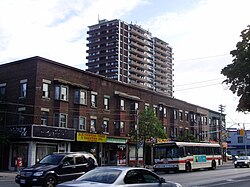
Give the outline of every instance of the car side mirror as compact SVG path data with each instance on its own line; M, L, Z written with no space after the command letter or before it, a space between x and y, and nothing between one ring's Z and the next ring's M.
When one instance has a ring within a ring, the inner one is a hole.
M166 180L165 179L161 177L159 181L161 183L166 183Z

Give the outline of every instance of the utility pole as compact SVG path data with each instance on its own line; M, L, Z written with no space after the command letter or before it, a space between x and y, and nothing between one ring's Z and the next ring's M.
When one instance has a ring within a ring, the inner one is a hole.
M135 150L136 162L136 166L139 167L139 152L138 154L139 150L138 152L139 146L139 111L137 108L136 113L136 127L135 125L136 129L135 128L136 132L136 141Z
M225 161L226 161L226 150L224 146L223 147L222 139L222 135L223 129L225 130L225 126L224 129L222 126L222 115L225 109L225 105L224 107L221 103L221 105L219 105L219 113L220 111L219 120L219 138L218 136L219 140L219 144L221 145L222 153L222 160Z
M219 105L219 110L220 114L219 119L219 142L221 145L222 141L222 131L225 130L225 127L222 126L222 115L225 109L225 105L224 107L221 103L221 105Z

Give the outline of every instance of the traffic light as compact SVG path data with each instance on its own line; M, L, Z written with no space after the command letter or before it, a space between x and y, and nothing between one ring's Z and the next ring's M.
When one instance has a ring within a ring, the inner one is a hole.
M243 136L244 136L245 132L244 129L240 129L240 135Z

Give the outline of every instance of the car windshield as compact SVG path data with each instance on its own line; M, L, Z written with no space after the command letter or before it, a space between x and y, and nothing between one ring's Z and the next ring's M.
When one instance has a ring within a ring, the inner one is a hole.
M237 158L239 159L237 160L246 160L250 158L247 156L241 156Z
M116 169L109 169L105 168L107 169L95 169L88 172L77 179L75 180L82 181L87 181L103 183L107 184L111 184L115 182L118 177L121 173L121 171Z
M45 164L58 165L60 162L64 157L64 155L54 155L53 154L45 156L42 160L41 159L39 163L41 164Z

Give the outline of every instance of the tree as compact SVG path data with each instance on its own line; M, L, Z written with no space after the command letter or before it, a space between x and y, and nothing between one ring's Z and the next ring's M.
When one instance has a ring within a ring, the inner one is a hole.
M163 127L160 121L155 114L153 110L154 109L149 109L142 111L139 115L139 136L140 138L145 140L147 139L151 139L152 137L157 138L164 138L166 137L166 133L164 132Z
M195 136L189 133L184 133L184 135L180 136L177 137L177 141L188 142L198 142L198 141L195 137Z
M243 30L240 35L242 39L242 41L238 42L236 46L236 49L231 51L230 54L234 57L233 62L233 63L228 65L221 70L222 74L228 78L222 82L228 85L229 85L229 89L235 94L236 93L238 97L240 97L238 105L236 110L238 111L245 112L250 112L250 58L250 26L249 24L248 28Z
M136 165L138 166L138 147L141 146L143 147L143 155L144 159L143 159L145 162L145 148L147 140L153 140L157 138L166 138L166 134L163 129L163 127L160 121L155 114L153 110L154 109L147 109L139 113L138 124L138 130L133 128L132 127L131 138L132 140L136 141L137 144L136 149L136 161L137 161Z

